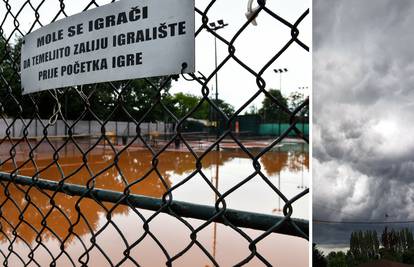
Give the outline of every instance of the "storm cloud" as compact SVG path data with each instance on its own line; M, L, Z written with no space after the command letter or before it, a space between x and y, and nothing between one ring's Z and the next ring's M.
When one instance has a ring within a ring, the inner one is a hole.
M414 62L414 1L406 0L334 0L314 0L313 27L314 33L313 72L314 87L313 94L313 219L334 220L394 221L407 220L414 220ZM348 242L349 235L343 234L345 227L348 231L360 229L357 225L351 225L331 227L321 224L315 224L314 241L321 243L334 243ZM323 227L330 229L324 232ZM338 240L334 239L336 232Z

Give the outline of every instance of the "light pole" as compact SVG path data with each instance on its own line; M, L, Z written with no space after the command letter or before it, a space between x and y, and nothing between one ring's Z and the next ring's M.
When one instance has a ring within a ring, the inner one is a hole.
M288 69L286 68L282 68L280 69L274 69L275 74L276 73L279 73L280 81L279 90L281 95L283 96L282 91L282 73L284 73L288 72ZM280 111L278 114L278 123L279 125L278 134L280 137L281 131L281 126Z
M284 73L288 72L288 69L286 68L282 68L284 69L274 69L275 74L276 73L279 73L280 79L280 84L279 89L282 94L282 73Z
M229 25L226 23L221 19L219 20L216 21L218 22L213 22L209 23L210 27L210 28L212 31L216 31L225 27ZM215 75L216 91L215 97L216 103L217 106L218 104L218 75L217 71ZM219 136L219 129L218 118L218 114L219 113L215 112L216 128L216 137L218 140ZM217 70L217 39L215 36L214 40L215 48L215 70ZM218 143L216 149L219 150L219 145Z
M300 100L305 100L308 96L308 91L309 87L307 86L300 86L299 85L298 90L302 91L304 91L304 93L299 93L299 91L298 91L299 95L303 97L304 98Z

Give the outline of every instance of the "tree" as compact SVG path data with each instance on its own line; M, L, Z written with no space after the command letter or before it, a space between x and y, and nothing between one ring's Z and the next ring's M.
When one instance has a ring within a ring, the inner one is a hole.
M182 92L178 93L177 93L171 97L172 107L175 114L178 118L181 118L188 114L198 103L201 100L196 96L190 94L180 93ZM197 110L192 117L199 119L203 118L205 116L200 116L200 112L201 111Z
M299 92L292 92L288 99L289 103L289 108L292 112L304 102L305 100L304 94ZM302 108L297 115L301 117L301 120L299 121L308 121L309 117L309 106L306 106Z
M350 245L349 256L355 264L363 263L372 260L377 259L379 255L379 243L376 231L373 231L368 230L364 232L360 231L351 233L350 241Z
M234 113L235 110L233 106L230 104L221 99L213 99L212 102L225 114L229 117L230 116Z
M397 231L392 228L390 232L386 226L381 236L381 241L383 248L380 249L380 253L382 258L393 260L404 261L404 257L406 261L411 261L412 252L414 248L413 236L412 231L407 228L402 229Z
M257 107L254 105L252 105L252 107L251 105L247 111L245 111L244 115L257 115L258 113Z
M357 262L352 254L350 250L348 250L346 254L347 266L352 267L357 266L358 263Z
M202 101L202 98L191 94L181 93L176 93L171 97L170 102L170 107L178 118L181 118L188 114L195 107ZM206 100L189 116L192 118L206 120L215 120L214 116L215 112L210 104ZM222 112L228 116L231 116L234 112L234 107L228 103L220 99L216 100L214 99L210 101L212 101ZM222 116L220 114L219 118Z
M6 116L11 117L16 117L19 113L21 107L31 106L27 105L27 101L22 102L22 96L21 91L19 71L20 55L20 50L22 39L17 37L16 41L16 45L11 45L2 34L0 37L0 104L0 113Z
M119 97L115 91L113 96L115 108L117 108L116 118L119 120L131 120L130 116L138 120L142 118L145 114L145 121L167 120L169 116L162 106L159 100L164 101L167 105L170 103L169 94L169 90L171 86L171 80L166 81L166 77L161 76L159 77L155 77L144 79L136 79L129 82L123 82L118 88L123 88L128 83L124 90L120 91L121 90L116 91L121 95L123 101L122 106L126 109L124 110L118 103L117 105ZM157 91L162 87L161 92ZM150 113L146 114L150 109Z
M270 89L269 92L273 97L277 100L278 104L272 99L268 97L264 97L266 98L262 101L262 106L259 110L259 113L263 118L265 122L281 122L281 123L290 121L289 120L289 116L284 109L288 109L288 102L286 98L281 94L280 90Z
M347 261L347 257L345 253L341 251L337 252L330 252L326 258L328 263L327 266L330 267L346 267L348 266Z
M414 249L410 249L406 251L402 254L402 262L406 264L414 264Z
M313 244L313 257L312 262L313 260L313 266L316 267L327 267L327 261L323 254L316 246L316 244Z

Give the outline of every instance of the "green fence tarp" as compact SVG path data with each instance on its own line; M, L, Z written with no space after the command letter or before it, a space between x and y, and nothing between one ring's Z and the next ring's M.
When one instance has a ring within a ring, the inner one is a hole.
M263 123L259 125L259 135L280 135L283 133L289 128L290 124L286 123ZM309 124L307 123L297 123L296 126L305 136L309 136ZM289 134L288 136L294 137L297 136L297 135L293 129Z

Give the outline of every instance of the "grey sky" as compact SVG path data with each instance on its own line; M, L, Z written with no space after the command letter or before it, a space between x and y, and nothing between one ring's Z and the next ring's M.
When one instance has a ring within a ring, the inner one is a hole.
M290 29L263 12L258 16L258 26L250 25L239 37L235 43L237 56L254 69L257 73L277 51L290 39ZM311 55L295 43L264 73L263 78L267 81L266 89L279 88L279 76L273 72L273 68L288 68L289 72L282 75L282 93L287 96L294 91L300 91L298 87L308 86L310 89L311 81ZM219 72L219 97L224 99L238 108L257 91L256 78L240 67L234 60L230 60ZM237 1L217 0L208 14L211 22L222 18L229 26L219 31L229 42L246 20L245 14L248 0ZM196 70L201 72L208 77L214 71L214 39L211 34L204 32L196 38ZM273 0L267 2L267 7L291 23L295 22L306 9L310 7L310 0L287 1ZM47 0L39 10L41 23L46 26L54 17L59 9L59 1ZM201 87L193 82L189 83L181 79L173 84L171 92L186 92L201 96ZM20 28L25 34L28 30L35 18L32 8L27 4L18 17ZM299 39L309 46L311 45L311 18L309 14L299 26L300 33ZM72 0L65 3L65 11L67 15L72 15L82 11L90 1ZM228 54L228 48L218 41L218 56L219 64ZM12 16L8 16L3 27L7 37L14 28ZM12 12L15 16L25 1L21 0L13 0ZM201 10L205 9L209 1L196 0L196 6ZM0 18L3 18L7 10L4 4L0 4ZM201 16L196 13L196 27L201 24ZM254 104L259 108L263 99L261 95ZM35 8L43 1L37 0L30 0ZM109 3L109 0L95 1L101 5ZM209 84L209 88L216 85L213 78ZM310 90L302 91L306 96ZM254 0L254 7L258 4ZM58 18L64 18L63 14ZM36 25L35 29L41 26Z
M314 147L313 174L313 183L314 219L337 220L386 220L393 221L414 219L414 188L414 142L412 122L414 118L414 37L413 33L414 17L414 2L407 0L388 1L384 0L342 0L330 1L314 0L314 35L313 72L314 85L313 100L313 143ZM337 226L330 226L315 224L315 241L322 243L347 243L350 229L360 229L357 225ZM342 232L348 230L347 235Z

